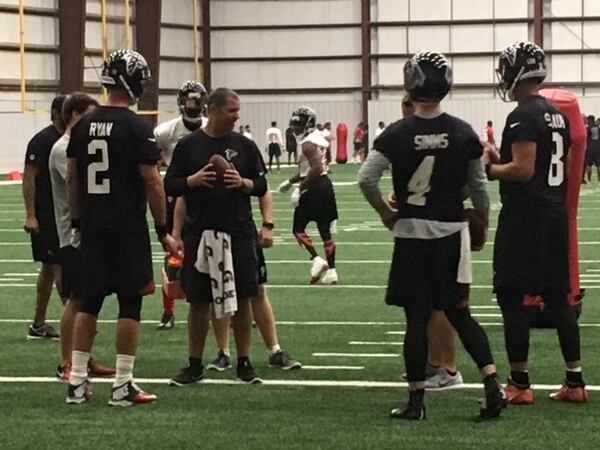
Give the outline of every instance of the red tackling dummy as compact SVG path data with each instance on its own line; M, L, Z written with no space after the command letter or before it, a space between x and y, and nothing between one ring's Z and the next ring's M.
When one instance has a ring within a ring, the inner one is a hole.
M569 244L569 267L571 291L568 297L569 302L579 314L581 309L581 300L583 293L580 288L578 244L577 215L579 195L580 191L587 135L582 115L575 95L563 89L543 89L539 93L566 116L569 122L570 129L571 145L568 156L567 193L566 205L568 214ZM543 309L543 299L538 297L525 296L525 305ZM542 322L541 327L553 325Z

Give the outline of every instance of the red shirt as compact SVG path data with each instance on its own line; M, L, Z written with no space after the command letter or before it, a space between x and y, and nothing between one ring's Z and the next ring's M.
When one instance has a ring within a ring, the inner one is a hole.
M354 141L357 142L362 142L364 136L364 132L362 128L358 127L354 130Z

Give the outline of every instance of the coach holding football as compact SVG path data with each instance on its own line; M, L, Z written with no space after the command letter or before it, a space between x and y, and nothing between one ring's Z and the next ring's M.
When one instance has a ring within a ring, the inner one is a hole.
M252 322L250 298L257 294L258 284L256 244L256 229L252 217L250 196L264 196L267 188L260 152L253 141L233 132L234 126L239 117L240 103L237 94L232 90L225 88L217 88L208 97L208 125L183 138L175 148L172 161L165 178L166 194L176 197L183 196L187 211L182 233L184 256L181 279L190 306L188 318L188 347L189 365L170 381L171 385L181 386L198 382L203 378L202 356L209 325L209 304L214 301L210 275L198 271L195 266L203 233L209 230L225 233L231 237L231 248L237 305L233 323L237 352L237 378L244 383L260 382L249 360ZM224 171L222 187L218 181L217 167L208 163L212 155L220 155L230 162L231 168Z

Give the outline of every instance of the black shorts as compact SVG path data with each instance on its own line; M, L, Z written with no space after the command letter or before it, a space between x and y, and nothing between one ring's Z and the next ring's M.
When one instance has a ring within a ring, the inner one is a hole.
M499 215L494 250L494 292L505 287L531 295L542 295L546 292L563 293L569 292L568 235L567 213L565 207L528 208L503 206Z
M358 151L364 148L364 144L363 146L362 142L354 141L353 144L354 151Z
M293 225L293 231L303 231L309 222L316 222L320 230L323 228L328 228L333 221L338 219L338 214L336 200L332 182L326 175L322 175L311 185L309 189L300 196L299 203L294 212Z
M267 283L267 269L264 254L263 248L258 245L257 246L258 271L258 284L261 285Z
M286 150L288 154L297 154L297 147L295 146L290 146L292 147L287 147Z
M108 295L112 293L127 295L141 294L146 296L154 291L151 245L147 227L131 228L95 228L83 226L82 231L81 250L81 291L75 294L87 297Z
M416 307L443 311L466 307L468 303L469 289L469 284L458 282L461 264L467 264L470 271L470 259L465 262L462 258L471 258L468 247L466 253L460 249L466 246L462 239L467 239L464 232L458 232L446 237L437 239L414 239L396 238L395 241L385 300L387 304L405 307Z
M238 300L255 296L258 291L258 262L256 238L232 238L232 253L236 292ZM209 274L199 273L194 266L196 262L200 236L184 236L184 259L181 274L181 281L183 290L186 294L188 303L209 303L213 301Z
M69 245L60 249L59 252L61 263L61 290L60 294L63 299L76 297L76 293L81 292L81 280L82 276L81 259L79 250Z
M30 234L33 260L45 264L60 264L59 247L59 241L56 226L53 217L45 219L39 216L38 215L39 231L37 234Z
M281 156L281 148L279 144L275 143L270 143L268 147L268 151L269 157L277 157Z
M588 148L586 152L585 158L587 167L588 166L594 166L600 167L600 148Z

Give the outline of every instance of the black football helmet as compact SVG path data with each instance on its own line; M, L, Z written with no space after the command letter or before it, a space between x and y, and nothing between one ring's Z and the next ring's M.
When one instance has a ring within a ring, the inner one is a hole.
M141 95L143 91L145 82L151 78L151 73L148 65L144 57L140 54L132 50L122 49L111 53L108 58L104 61L101 76L101 81L103 85L108 87L115 86L126 90L132 99L138 99Z
M519 81L530 79L534 79L541 83L546 78L547 72L545 61L545 53L539 46L534 43L528 42L516 42L504 48L500 54L496 73L498 81L497 90L501 98L506 102L514 100L514 89Z
M295 109L292 113L289 123L290 126L296 128L297 132L296 134L307 134L313 131L316 127L316 113L311 107L302 106Z
M435 52L423 51L415 54L407 61L404 67L404 86L409 94L411 100L417 102L436 103L442 100L450 90L452 85L452 70L447 59L443 54Z
M207 103L208 94L202 83L194 80L188 80L182 84L177 95L177 101L180 112L186 121L192 123L200 123Z

